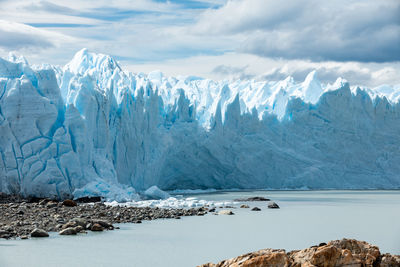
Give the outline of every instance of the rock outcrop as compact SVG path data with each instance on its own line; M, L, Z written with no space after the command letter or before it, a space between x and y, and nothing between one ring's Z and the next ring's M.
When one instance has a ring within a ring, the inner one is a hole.
M381 254L378 247L363 241L359 241L352 239L343 239L329 242L328 244L322 243L318 246L314 246L301 250L296 250L288 252L282 249L265 249L242 255L238 257L223 261L216 264L209 263L201 265L200 267L290 267L340 267L344 266L349 267L400 267L400 255Z

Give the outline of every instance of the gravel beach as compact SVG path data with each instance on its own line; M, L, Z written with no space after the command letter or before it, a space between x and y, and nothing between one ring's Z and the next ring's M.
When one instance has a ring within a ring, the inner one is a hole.
M207 208L203 207L187 209L170 209L154 207L136 207L114 206L106 205L102 202L90 203L81 203L70 200L66 200L62 202L48 199L22 199L16 196L11 196L2 194L0 197L0 238L20 238L24 239L34 236L38 237L47 235L42 233L56 232L73 235L79 233L83 233L90 230L92 231L115 230L114 223L140 223L144 220L167 219L179 219L183 216L204 216L207 212Z

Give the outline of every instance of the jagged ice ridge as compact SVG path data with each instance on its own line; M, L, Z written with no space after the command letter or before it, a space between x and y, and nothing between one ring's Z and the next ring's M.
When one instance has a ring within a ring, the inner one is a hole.
M38 197L76 197L99 195L118 201L138 199L138 194L155 185L164 190L191 189L269 188L274 189L333 189L400 188L400 86L382 86L372 89L352 87L340 77L334 84L321 84L315 72L311 72L303 83L297 83L290 77L282 81L215 81L193 77L165 77L161 72L141 73L135 74L123 71L114 59L106 55L90 53L84 48L63 68L48 65L30 66L24 58L11 55L8 60L0 59L0 191Z

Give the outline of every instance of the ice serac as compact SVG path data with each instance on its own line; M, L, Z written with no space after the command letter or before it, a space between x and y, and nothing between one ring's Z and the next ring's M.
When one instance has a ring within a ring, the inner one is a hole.
M383 85L374 89L351 87L344 79L339 79L333 84L321 84L315 71L310 73L303 82L297 83L290 77L282 81L215 81L194 77L167 77L157 70L147 75L124 72L113 58L83 49L63 68L46 65L32 68L24 58L11 55L9 60L0 59L0 191L40 197L79 197L97 195L120 201L139 198L138 192L156 193L159 198L163 190L186 189L268 188L275 189L333 189L400 188L400 106L399 102L400 86Z

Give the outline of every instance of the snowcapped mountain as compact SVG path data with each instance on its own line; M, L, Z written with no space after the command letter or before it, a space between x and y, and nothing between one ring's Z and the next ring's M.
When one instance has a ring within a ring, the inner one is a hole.
M340 78L333 84L321 84L315 72L311 72L303 83L297 83L290 77L282 81L217 81L194 77L166 77L159 72L133 74L123 71L116 61L109 56L91 53L83 48L63 69L48 65L30 66L24 58L12 56L8 60L0 59L0 191L44 197L79 197L89 195L100 195L116 200L137 199L136 191L143 191L154 185L166 190L172 189L245 188L301 189L400 188L400 86L391 87L386 85L373 89L350 87L346 81Z

